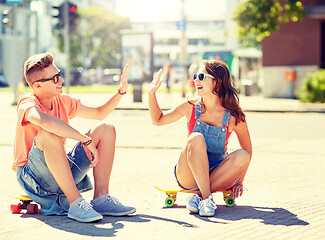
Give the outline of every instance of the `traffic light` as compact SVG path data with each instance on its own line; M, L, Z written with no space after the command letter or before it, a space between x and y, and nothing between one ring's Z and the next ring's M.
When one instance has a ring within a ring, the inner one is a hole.
M54 16L53 17L58 19L58 21L57 25L59 28L63 28L66 21L65 20L65 13L64 15L65 8L65 4L67 4L68 8L69 30L70 32L74 32L76 28L77 25L76 22L79 16L79 15L77 12L77 5L74 4L70 2L65 2L58 6L54 6L51 8L56 9L56 13L52 15Z
M2 24L9 27L13 27L13 13L12 9L4 9L2 12Z
M64 7L62 3L60 6L52 6L52 8L56 10L52 16L54 17L52 18L56 18L58 19L58 23L56 24L60 27L63 27L64 25Z
M70 2L68 3L69 11L69 30L70 32L74 32L76 30L77 24L77 20L79 16L79 14L77 12L77 6L74 4Z

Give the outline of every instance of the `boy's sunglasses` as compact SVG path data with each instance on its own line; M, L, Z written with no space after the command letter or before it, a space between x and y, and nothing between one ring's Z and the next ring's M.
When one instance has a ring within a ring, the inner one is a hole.
M55 84L57 84L61 76L61 69L58 73L51 78L37 80L33 82L33 84L37 82L44 82L53 80Z
M198 73L200 74L195 73L193 76L193 80L194 82L197 78L199 81L202 81L206 78L204 77L209 77L215 79L212 75L204 73Z

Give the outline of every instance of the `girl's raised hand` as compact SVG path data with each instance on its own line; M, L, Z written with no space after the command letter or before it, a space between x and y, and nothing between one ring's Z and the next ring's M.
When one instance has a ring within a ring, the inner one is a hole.
M151 83L148 89L148 93L151 94L156 92L161 85L161 79L162 71L162 67L157 73Z

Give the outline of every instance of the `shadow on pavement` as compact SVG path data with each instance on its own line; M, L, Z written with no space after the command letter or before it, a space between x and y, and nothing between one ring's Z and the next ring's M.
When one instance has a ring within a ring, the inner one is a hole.
M113 237L119 230L124 228L123 222L127 222L140 223L149 222L152 220L165 221L173 223L180 225L184 227L198 227L194 225L186 222L165 218L143 214L133 215L120 217L116 217L104 216L104 219L98 222L88 223L80 223L74 220L70 219L66 216L47 216L39 214L34 215L28 214L23 214L20 218L33 218L37 219L54 228L68 232L75 233L82 235L93 236L100 236Z
M224 206L218 206L215 216L210 218L206 217L202 217L197 214L193 215L194 216L208 222L217 222L216 219L220 220L221 219L231 221L235 221L247 219L254 219L261 220L261 222L267 225L281 225L285 226L302 225L309 225L309 223L305 221L298 219L296 215L285 209L281 208L260 207L246 206L236 206L232 208L227 207L223 205Z

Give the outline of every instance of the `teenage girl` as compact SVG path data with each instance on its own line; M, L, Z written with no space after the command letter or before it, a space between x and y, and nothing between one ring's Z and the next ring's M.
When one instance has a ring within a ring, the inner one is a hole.
M152 121L154 125L165 125L176 121L185 116L187 120L188 136L175 169L175 176L178 183L183 189L190 190L197 190L197 193L192 195L188 200L187 209L202 216L214 216L216 207L212 197L213 192L232 189L232 197L236 198L242 195L243 191L243 183L252 155L252 149L251 142L245 115L240 107L237 92L232 84L229 70L225 63L219 60L205 61L201 63L198 72L194 74L193 79L195 86L198 99L185 101L164 113L161 110L157 102L156 93L161 84L161 69L153 80L148 90L149 100L149 109ZM241 148L228 154L227 149L228 140L233 131L236 133Z

